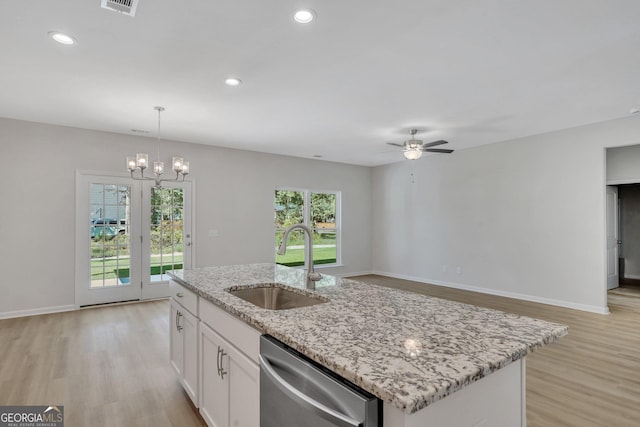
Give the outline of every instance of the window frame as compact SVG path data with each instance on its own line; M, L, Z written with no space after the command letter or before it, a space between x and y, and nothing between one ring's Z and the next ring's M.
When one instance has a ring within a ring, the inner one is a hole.
M342 226L341 199L341 190L322 190L294 187L280 186L275 188L274 193L274 203L275 201L275 191L286 191L299 192L303 194L303 224L309 227L315 233L318 229L311 222L311 194L330 194L335 196L335 225L336 259L335 263L317 264L314 263L314 269L337 267L342 266L342 234L341 230ZM286 230L276 226L274 220L274 235L281 231ZM305 248L309 243L308 238L305 233L304 237L305 241Z

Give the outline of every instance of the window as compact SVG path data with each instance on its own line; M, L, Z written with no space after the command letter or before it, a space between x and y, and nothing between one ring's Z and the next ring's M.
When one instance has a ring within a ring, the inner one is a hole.
M287 189L276 189L275 194L275 247L279 245L285 229L292 225L301 223L310 227L313 232L314 265L325 264L338 264L340 260L339 216L340 202L340 192ZM289 266L299 266L304 265L305 234L299 230L290 234L287 243L287 250L285 255L276 255L276 263Z
M130 244L128 227L130 214L131 187L128 185L110 184L102 183L91 183L89 192L90 214L91 215L89 224L91 241L86 243L90 245L91 268L90 266L91 276L90 288L98 288L117 285L128 284L130 264ZM120 280L122 271L126 271L126 281Z
M150 271L150 282L157 282L169 280L169 277L164 273L168 270L183 269L184 229L184 188L154 188L151 191L150 234L150 253L149 257Z

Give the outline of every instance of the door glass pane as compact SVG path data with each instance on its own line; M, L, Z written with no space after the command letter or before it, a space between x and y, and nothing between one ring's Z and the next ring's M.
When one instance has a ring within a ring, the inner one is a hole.
M130 244L129 235L131 187L127 185L117 185L97 183L92 183L90 187L90 216L89 223L91 240L90 244L91 252L91 270L90 288L96 288L111 286L130 285Z
M310 209L311 225L313 230L314 260L314 264L320 264L337 263L336 230L336 199L337 195L334 193L311 193L310 198L311 205Z
M290 226L296 224L303 223L304 207L304 193L300 191L282 190L275 190L275 203L274 207L275 215L275 242L276 250L281 241L285 229ZM276 254L276 263L289 266L304 265L304 233L297 231L290 233L287 243L287 250L285 255L280 255Z
M170 278L164 273L169 270L183 269L183 251L184 237L183 233L184 209L184 190L171 188L152 188L151 192L150 233L150 263L149 282L156 282L165 281Z

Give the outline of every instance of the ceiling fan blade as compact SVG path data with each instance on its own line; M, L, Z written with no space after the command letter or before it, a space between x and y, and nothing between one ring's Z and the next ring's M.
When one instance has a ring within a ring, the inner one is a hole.
M432 142L423 144L422 147L426 148L446 144L449 142L445 140L439 140Z
M422 151L428 152L439 153L446 153L448 154L454 152L454 150L448 149L423 149Z
M387 142L388 145L396 146L398 147L405 148L404 144L400 144L391 142Z

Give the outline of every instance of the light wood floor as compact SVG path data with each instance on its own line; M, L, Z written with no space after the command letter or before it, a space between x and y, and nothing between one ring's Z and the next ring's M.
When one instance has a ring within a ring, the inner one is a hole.
M640 296L610 293L609 298L610 315L600 315L546 305L487 295L379 276L358 276L358 280L415 292L565 324L569 326L569 334L556 343L530 354L527 358L527 415L528 427L578 426L583 427L640 427Z
M204 425L184 393L168 363L168 300L104 307L64 313L14 319L0 320L0 405L57 404L65 406L66 427L101 426L174 426L187 427ZM531 354L527 360L527 410L529 427L579 426L584 427L619 427L640 425L640 297L616 294L609 295L611 315L606 316L378 276L360 276L365 281L562 323L570 326L569 334L557 343Z
M190 404L169 364L169 304L167 300L88 309L72 312L4 320L0 320L0 405L64 405L66 427L147 426L151 427L172 426L180 427L205 425Z

